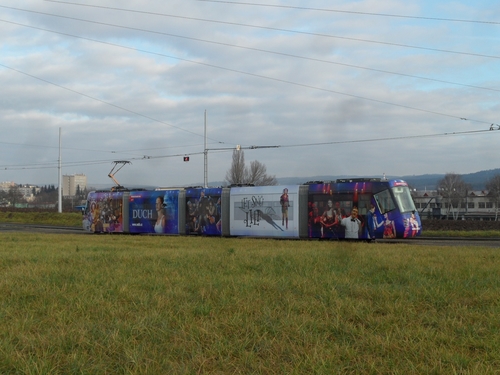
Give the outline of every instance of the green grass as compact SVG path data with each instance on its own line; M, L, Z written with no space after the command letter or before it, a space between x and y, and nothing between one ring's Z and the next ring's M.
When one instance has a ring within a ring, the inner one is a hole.
M110 235L59 235L0 233L1 248L0 253L0 374L369 374L496 374L500 365L500 254L496 248L426 247L407 244L378 244L333 242Z
M69 213L45 212L18 212L15 211L11 212L0 212L0 222L7 223L37 224L42 225L66 226L73 227L82 227L82 214L77 212Z

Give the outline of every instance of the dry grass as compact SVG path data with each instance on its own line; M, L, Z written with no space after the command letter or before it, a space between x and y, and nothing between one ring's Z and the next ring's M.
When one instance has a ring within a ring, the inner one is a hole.
M400 244L379 244L178 237L91 235L1 234L0 269L2 276L0 283L0 373L5 374L249 374L341 374L495 374L500 366L500 277L500 255L496 249L480 248L425 247Z
M31 212L11 211L0 212L0 222L7 223L37 224L42 225L68 226L71 227L82 227L82 214L78 212L66 213L51 212L35 211Z

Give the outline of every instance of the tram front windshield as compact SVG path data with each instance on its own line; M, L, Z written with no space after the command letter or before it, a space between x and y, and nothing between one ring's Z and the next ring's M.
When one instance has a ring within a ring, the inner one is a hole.
M395 199L397 205L401 213L402 212L411 212L416 211L416 209L408 187L404 186L397 187L393 187L392 189Z

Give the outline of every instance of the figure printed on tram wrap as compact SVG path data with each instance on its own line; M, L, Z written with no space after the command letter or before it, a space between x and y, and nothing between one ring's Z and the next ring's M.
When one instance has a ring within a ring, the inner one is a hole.
M404 220L405 229L403 238L414 237L417 235L420 228L417 220L414 213L413 212L409 218Z
M339 234L340 222L342 218L340 215L340 206L338 213L334 208L332 200L328 200L326 210L323 212L321 220L322 228L322 238L339 238Z
M396 238L396 230L394 221L390 220L389 215L390 214L386 213L384 215L384 221L383 223L384 227L383 238L386 239Z
M195 221L194 218L196 218L196 222L198 222L199 213L198 212L198 203L197 199L191 199L187 201L186 220L186 233L195 233L194 226Z
M93 205L92 216L92 224L95 232L99 233L103 231L103 225L101 217L101 211L99 207L99 204L97 202Z
M367 213L366 216L366 225L368 234L367 235L368 239L373 240L376 238L375 231L385 223L383 221L379 223L377 219L377 216L375 212L376 208L373 204L370 204L370 208Z
M109 232L121 232L122 230L122 221L121 208L117 208L110 214L109 219L108 233Z
M284 226L286 222L286 228L287 230L288 228L288 209L290 205L289 199L288 190L287 188L283 188L283 193L280 198L280 202L282 215L282 226Z
M209 202L209 198L205 195L205 191L203 190L202 189L201 194L198 203L199 220L199 224L202 232L204 232L207 224L207 214Z
M163 196L159 196L156 198L155 207L157 218L157 219L155 223L154 228L155 233L164 233L165 231L166 222L165 207L164 198Z
M216 204L216 229L218 233L221 233L222 231L222 221L221 202L221 197L219 197Z
M335 206L334 210L335 214L337 217L339 221L347 216L345 211L342 207L341 209L340 203L338 200L336 203L335 201Z
M341 220L341 224L345 229L345 239L359 239L360 232L362 227L362 223L358 217L358 207L354 206L349 217L344 218Z
M319 213L318 202L309 202L309 212L308 216L309 228L309 238L322 238L322 215Z
M208 204L206 208L205 219L205 221L204 232L208 234L213 234L217 232L217 226L216 228L217 220L217 210L212 198L208 198Z
M193 216L192 219L190 227L190 232L193 233L200 234L201 232L200 224L198 218L198 216Z

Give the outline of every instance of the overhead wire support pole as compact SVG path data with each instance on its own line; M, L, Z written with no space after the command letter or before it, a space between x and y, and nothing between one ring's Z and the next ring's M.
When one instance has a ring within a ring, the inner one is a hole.
M59 184L58 189L58 212L62 214L62 170L61 149L61 128L59 128L59 150L58 171L58 180Z
M205 109L204 116L204 187L208 189L208 159L207 138L207 112Z

